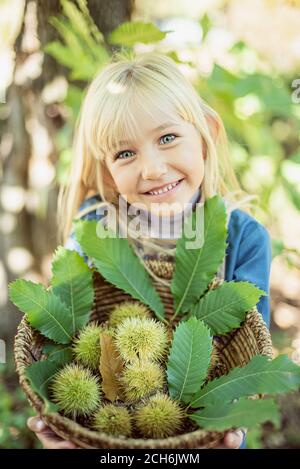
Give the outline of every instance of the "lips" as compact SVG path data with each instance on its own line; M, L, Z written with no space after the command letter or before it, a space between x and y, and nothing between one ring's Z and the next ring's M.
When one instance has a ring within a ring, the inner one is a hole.
M181 182L182 180L183 179L178 179L176 180L175 180L171 182L170 182L158 187L152 188L148 191L147 191L142 194L149 194L149 192L158 191L165 188L171 184L173 184L177 182Z

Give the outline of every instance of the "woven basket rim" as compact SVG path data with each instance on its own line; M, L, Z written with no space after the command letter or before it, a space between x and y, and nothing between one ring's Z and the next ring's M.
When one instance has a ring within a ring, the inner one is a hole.
M158 446L169 448L172 443L177 444L181 442L184 443L187 437L190 443L197 442L200 438L209 440L209 444L213 445L223 437L226 432L214 432L198 429L190 432L172 436L161 439L128 438L116 437L103 433L93 431L83 426L71 419L57 412L45 413L45 404L41 398L32 388L28 379L25 374L27 365L23 364L18 358L21 351L19 341L21 333L28 333L36 335L43 340L44 338L38 331L32 328L24 315L20 323L14 344L14 352L15 362L20 384L28 399L31 405L53 430L57 431L56 423L60 422L73 431L78 431L78 433L83 435L87 438L104 443L110 444L115 446L122 444L124 448L129 448L133 446L137 448L154 448Z
M41 341L41 345L45 338L40 332L31 327L24 315L18 327L14 343L14 354L15 362L20 384L24 391L31 405L41 416L48 425L60 436L70 440L82 447L90 448L95 447L93 444L102 445L97 447L118 448L195 448L200 445L208 448L216 446L224 436L226 431L221 432L198 429L161 439L129 438L111 436L107 434L94 431L87 428L67 417L62 415L58 411L50 414L45 413L45 404L42 399L30 386L30 382L26 376L25 371L28 365L24 360L26 352L32 356L36 362L31 350L33 339ZM270 356L272 344L269 331L260 313L258 311L256 306L247 313L246 318L250 317L254 319L250 325L256 321L253 332L259 352ZM246 319L240 326L230 333L231 336L241 329Z

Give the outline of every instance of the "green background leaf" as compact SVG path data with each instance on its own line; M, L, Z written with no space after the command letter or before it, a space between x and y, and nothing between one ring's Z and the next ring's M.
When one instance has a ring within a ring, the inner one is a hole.
M108 42L111 44L117 44L129 46L133 46L137 43L142 43L146 44L160 41L165 38L167 33L159 30L153 23L133 22L124 22L108 35Z

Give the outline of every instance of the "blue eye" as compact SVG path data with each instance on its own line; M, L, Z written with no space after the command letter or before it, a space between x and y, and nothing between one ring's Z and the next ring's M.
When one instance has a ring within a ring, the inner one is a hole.
M167 134L163 136L158 140L161 142L163 141L163 145L173 142L177 137L175 134ZM130 154L131 154L135 153L129 150L124 150L117 153L114 158L115 160L120 159L128 159L128 153L130 158ZM127 157L126 155L127 153Z
M124 151L119 152L115 155L115 159L128 159L125 157L126 158L121 158L121 156L127 153L128 154L133 153L133 152L128 150L124 150Z
M169 134L162 136L160 139L161 142L164 139L169 139L164 141L166 142L163 144L167 143L171 143L176 137L176 135L174 134Z

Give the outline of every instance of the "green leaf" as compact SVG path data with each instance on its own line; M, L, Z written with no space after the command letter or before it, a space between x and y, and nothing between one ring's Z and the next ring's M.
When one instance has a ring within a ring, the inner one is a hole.
M9 285L10 299L20 310L24 312L31 326L39 330L42 334L58 343L65 344L69 343L72 339L73 323L70 309L57 297L51 292L46 290L43 285L20 279Z
M44 354L46 354L49 361L55 362L61 365L64 365L71 362L73 357L73 355L71 347L67 345L62 345L51 343L44 345L42 350Z
M294 154L289 157L289 160L294 163L299 164L300 164L300 150L298 149Z
M202 31L202 42L204 41L207 35L212 26L212 22L208 15L206 14L205 13L201 19L200 24Z
M25 373L30 382L32 389L44 400L45 404L45 413L58 412L58 406L51 402L49 398L49 393L48 391L51 381L58 370L60 365L58 363L46 360L31 364L27 367Z
M213 431L221 431L233 428L245 427L249 428L267 421L273 421L278 428L280 423L280 415L276 404L273 399L257 400L251 400L244 398L235 403L220 402L216 405L210 405L202 410L201 409L188 417L195 422L203 429Z
M90 80L97 72L99 67L97 63L93 62L86 58L81 60L81 66L77 63L76 65L70 73L70 79L73 80Z
M75 226L76 238L83 250L85 254L92 258L95 266L101 275L112 284L129 294L151 308L160 320L164 318L164 308L160 297L153 286L150 277L129 244L127 239L118 238L111 230L105 229L103 225L94 221L79 221Z
M74 29L71 23L64 18L51 17L49 21L52 26L57 30L67 46L68 47L69 55L80 57L84 57L86 50L85 46L77 32Z
M272 248L272 259L273 259L277 256L283 254L286 248L282 240L281 239L277 239L271 238Z
M182 237L177 242L175 262L175 268L171 285L171 289L174 300L175 314L188 312L203 294L212 280L225 256L227 230L226 229L226 212L224 204L220 196L215 196L206 200L204 208L204 242L202 246L196 249L190 249L187 243L192 241L186 237L186 226L192 226L193 230L197 223L203 223L201 215L201 209L203 215L203 207L194 210L184 226ZM199 233L200 226L196 231L196 238L200 236Z
M261 355L253 356L251 361L243 367L236 367L226 375L211 381L195 394L190 403L191 407L195 408L219 402L228 402L236 398L258 394L271 394L282 393L294 390L298 388L300 384L300 367L290 360L287 355L280 355L273 360Z
M104 43L104 37L103 35L96 25L89 11L89 9L86 0L77 0L78 6L83 17L88 27L89 32L91 36L97 45Z
M167 32L163 32L158 29L153 23L135 22L124 22L109 34L108 41L110 44L114 44L132 46L138 43L142 43L146 44L160 41L165 38Z
M167 366L167 377L170 396L174 399L179 400L185 403L189 402L197 390L199 390L206 376L210 361L212 349L212 340L209 329L200 321L193 316L188 321L179 323L174 333L173 339Z
M211 328L213 334L224 334L239 326L245 318L246 313L256 305L259 299L260 295L266 295L266 293L258 288L254 285L248 282L225 282L215 289L210 291L196 304L192 307L191 314L202 320Z
M62 7L65 15L70 21L70 23L79 37L81 37L88 45L92 47L93 43L88 24L82 12L78 9L77 9L75 5L69 1L61 0Z
M72 317L72 336L80 329L87 324L93 304L94 294L92 272L83 259L76 251L69 250L60 246L56 251L54 257L52 264L52 275L51 283L54 294L59 297L61 301L69 307Z
M282 175L281 181L286 193L297 210L300 211L300 194L299 187L295 184L289 182L287 178Z
M58 61L71 69L70 77L74 79L89 80L93 77L100 67L104 63L109 59L109 54L104 45L103 36L98 29L93 21L85 4L81 2L78 8L68 1L63 1L62 4L65 17L51 17L49 21L58 32L64 43L55 41L45 45L44 50L51 55Z
M74 56L70 53L70 49L59 42L57 41L52 41L52 42L45 45L43 49L43 50L54 58L61 64L64 65L69 68L73 68L74 66L75 60Z

